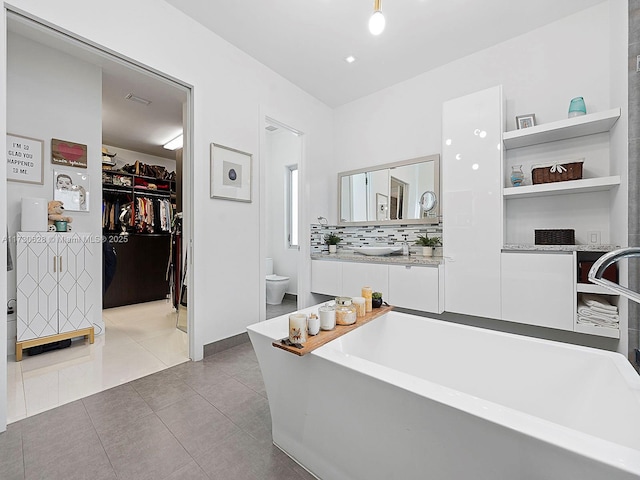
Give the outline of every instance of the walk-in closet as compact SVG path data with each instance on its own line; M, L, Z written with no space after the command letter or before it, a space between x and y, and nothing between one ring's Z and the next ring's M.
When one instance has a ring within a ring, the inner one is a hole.
M8 320L8 421L12 422L188 361L186 255L183 214L188 221L190 200L182 198L182 183L189 170L184 168L182 146L167 148L163 145L186 132L190 89L157 73L99 51L17 15L8 16L7 55L7 128L16 139L24 138L37 147L41 168L30 182L9 179L6 183L10 266L7 276L9 305ZM24 229L22 204L25 197L43 201L43 227ZM18 239L26 238L24 232L35 238L56 240L57 253L22 248ZM47 224L47 202L55 200L64 201L64 228ZM23 320L35 310L35 314L52 311L58 316L40 315L58 330L39 328L36 321ZM51 311L49 298L64 298L68 313L60 323L57 306ZM45 276L30 289L27 284L31 267ZM37 298L28 309L15 299ZM80 162L70 157L79 148L84 155ZM58 244L73 246L62 253ZM22 338L27 324L30 337ZM65 164L57 155L66 153ZM76 190L64 188L73 182ZM77 318L87 321L87 325L76 322ZM82 243L71 241L81 237Z

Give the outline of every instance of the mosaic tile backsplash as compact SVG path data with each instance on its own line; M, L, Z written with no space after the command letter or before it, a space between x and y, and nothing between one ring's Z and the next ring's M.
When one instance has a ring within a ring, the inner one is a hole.
M333 233L341 237L342 241L338 245L338 250L355 246L376 245L402 246L406 234L408 243L411 247L419 236L426 234L430 237L442 237L442 227L434 225L404 225L382 226L337 226L313 224L310 227L311 255L329 251L324 239L325 234Z

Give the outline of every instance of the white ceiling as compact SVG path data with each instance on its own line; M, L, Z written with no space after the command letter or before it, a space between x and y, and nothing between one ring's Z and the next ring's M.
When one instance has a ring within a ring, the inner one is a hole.
M373 10L374 0L165 0L203 25L331 107L336 107L511 38L604 1L598 0L382 0L382 9L386 19L386 30L376 38L368 32L368 19ZM356 56L356 61L350 65L343 60L349 55Z
M98 51L66 36L60 35L47 28L16 15L12 14L8 18L8 29L11 34L19 35L98 66L102 69L102 138L103 144L175 160L175 152L164 149L162 145L182 133L183 123L183 106L187 98L186 89L175 83ZM147 106L125 99L128 93L150 100L151 104Z
M382 7L388 26L380 36L374 37L368 32L367 23L373 8L372 0L165 0L332 108L338 106L415 76L419 74L606 0L382 0ZM173 159L176 154L160 146L182 130L182 106L186 99L185 89L142 70L131 67L16 16L9 16L9 32L22 35L100 66L103 70L103 144ZM152 101L149 107L123 99L128 92ZM343 60L353 54L357 60L351 65Z

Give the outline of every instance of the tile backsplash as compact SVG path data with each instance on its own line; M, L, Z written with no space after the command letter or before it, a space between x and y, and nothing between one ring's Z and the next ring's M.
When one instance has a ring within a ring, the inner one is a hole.
M312 224L310 230L311 254L316 254L328 251L328 247L325 243L324 238L325 234L334 233L343 239L338 245L338 249L354 246L377 245L401 246L406 234L409 246L413 245L418 236L426 234L430 237L442 237L442 227L438 225L425 225L361 226L339 226Z

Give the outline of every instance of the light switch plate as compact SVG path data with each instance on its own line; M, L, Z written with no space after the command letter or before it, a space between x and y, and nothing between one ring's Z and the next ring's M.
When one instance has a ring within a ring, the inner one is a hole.
M588 235L588 243L591 244L601 244L601 232L599 231L589 231L587 235Z

